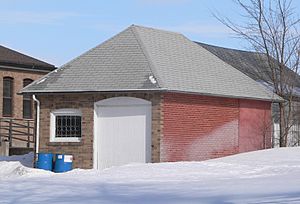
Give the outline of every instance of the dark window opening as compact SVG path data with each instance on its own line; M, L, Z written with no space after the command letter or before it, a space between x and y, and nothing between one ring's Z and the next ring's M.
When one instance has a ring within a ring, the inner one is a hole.
M12 117L13 111L13 78L9 77L4 77L3 80L3 116L10 117Z
M26 94L24 95L23 96L23 118L31 119L32 118L32 114L33 104L31 95L27 94ZM24 79L23 82L23 87L24 87L28 85L34 81L31 79Z

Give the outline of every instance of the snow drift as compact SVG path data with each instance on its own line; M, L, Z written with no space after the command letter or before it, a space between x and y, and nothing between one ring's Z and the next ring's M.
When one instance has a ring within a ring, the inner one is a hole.
M32 153L28 153L30 154L23 155L5 156L1 156L0 159L0 179L15 178L23 176L31 177L41 175L48 175L52 173L48 172L42 170L29 168L33 166L33 158L34 154Z
M23 165L29 167L33 167L33 163L34 153L33 152L23 155L4 156L0 156L0 162L3 161L18 161Z
M113 167L104 171L76 169L67 173L57 174L25 167L17 162L0 162L0 189L1 203L117 203L264 203L300 203L300 148L280 148L246 153L202 162L186 162L143 164L131 164L119 167Z

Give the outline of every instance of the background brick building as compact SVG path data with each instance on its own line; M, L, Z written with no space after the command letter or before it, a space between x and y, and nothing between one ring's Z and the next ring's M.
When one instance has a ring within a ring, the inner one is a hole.
M26 134L23 135L19 132L28 132L28 128L17 128L13 126L26 126L30 125L30 134L33 134L34 130L34 117L35 119L34 104L31 95L18 95L19 92L27 85L43 76L49 72L55 69L55 66L12 50L3 46L0 46L0 116L0 132L2 148L3 149L2 154L4 154L6 142L3 142L9 140L8 135L10 126L12 126L12 137L23 139L25 140ZM12 139L11 144L12 147L27 147L27 142L16 139ZM29 140L33 141L33 135ZM33 143L31 145L32 148Z

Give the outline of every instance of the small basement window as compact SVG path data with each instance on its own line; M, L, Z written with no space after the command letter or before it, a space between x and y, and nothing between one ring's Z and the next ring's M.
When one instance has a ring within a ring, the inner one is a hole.
M50 142L79 142L81 138L82 122L82 115L80 110L74 109L57 109L59 110L52 111L51 114L51 122L50 126L51 132Z

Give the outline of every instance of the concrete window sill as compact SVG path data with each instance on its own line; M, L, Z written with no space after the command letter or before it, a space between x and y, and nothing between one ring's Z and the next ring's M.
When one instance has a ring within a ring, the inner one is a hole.
M83 145L83 142L81 141L79 142L47 142L47 145L50 146L79 146Z

